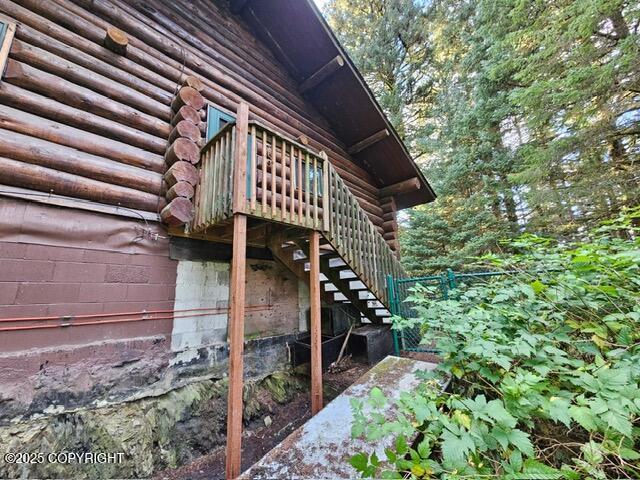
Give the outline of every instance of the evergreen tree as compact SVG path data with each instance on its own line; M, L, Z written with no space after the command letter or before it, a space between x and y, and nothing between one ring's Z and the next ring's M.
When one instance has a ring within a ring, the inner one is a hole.
M638 135L640 131L640 3L617 0L472 0L329 0L327 16L419 162L440 197L433 204L417 207L406 214L402 224L403 261L410 270L423 273L448 267L463 268L470 258L500 248L499 239L527 231L568 237L578 235L602 219L639 202Z

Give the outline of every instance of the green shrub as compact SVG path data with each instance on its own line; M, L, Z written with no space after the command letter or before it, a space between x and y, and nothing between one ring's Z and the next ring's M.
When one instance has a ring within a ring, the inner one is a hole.
M570 479L640 478L640 244L640 209L635 209L600 227L588 241L565 245L527 234L509 245L517 254L502 258L495 256L484 260L506 271L519 271L482 283L467 284L453 291L448 300L435 300L426 287L416 287L409 301L416 303L417 319L398 319L397 326L418 325L426 342L435 341L444 360L416 391L403 392L395 407L395 418L389 419L375 414L376 407L388 401L377 388L366 402L354 402L354 437L361 436L373 442L385 440L391 445L384 460L366 452L355 454L351 463L364 477L469 479L492 478L521 479L565 478ZM450 388L443 392L437 378L451 378Z

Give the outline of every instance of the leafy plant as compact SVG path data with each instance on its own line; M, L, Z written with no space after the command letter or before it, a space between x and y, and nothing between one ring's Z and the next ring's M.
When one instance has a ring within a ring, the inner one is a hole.
M435 341L443 359L434 372L424 373L425 382L416 391L402 392L395 406L395 416L391 421L375 411L388 401L377 388L366 402L353 402L355 421L352 434L376 442L388 442L385 460L362 451L353 458L352 464L364 477L387 478L503 478L507 479L552 478L581 479L640 478L640 227L640 207L600 227L588 241L564 245L530 235L512 241L510 247L519 253L506 257L489 256L484 260L507 271L519 272L480 283L464 285L451 292L448 300L436 300L425 287L417 286L408 300L416 306L417 318L398 322L396 328L419 325L425 342ZM444 392L438 379L451 378L450 388Z

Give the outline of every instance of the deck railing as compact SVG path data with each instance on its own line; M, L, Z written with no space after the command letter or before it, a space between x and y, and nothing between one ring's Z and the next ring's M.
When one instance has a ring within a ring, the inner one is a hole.
M228 124L205 145L201 151L200 180L196 195L195 207L196 211L192 228L193 232L202 232L232 217L236 212L267 220L320 231L336 251L380 302L389 307L390 301L386 286L386 275L390 274L397 278L404 277L404 271L394 254L349 189L324 154L317 154L307 147L257 122L248 122L245 127L247 159L236 163L235 149L239 145L237 137L239 128L235 123ZM234 201L234 184L245 192L240 201Z

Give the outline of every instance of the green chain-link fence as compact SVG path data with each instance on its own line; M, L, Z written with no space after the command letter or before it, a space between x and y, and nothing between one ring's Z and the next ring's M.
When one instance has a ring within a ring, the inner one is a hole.
M448 299L450 290L457 288L462 283L474 282L492 277L513 273L504 271L463 273L455 272L448 268L442 275L395 279L390 274L387 278L387 287L390 292L392 315L407 318L414 318L416 314L413 303L407 300L415 286L420 285L427 287L434 286L439 287L434 294L437 298ZM398 356L401 351L436 352L432 344L422 343L422 336L418 326L393 329L394 347L395 352Z

